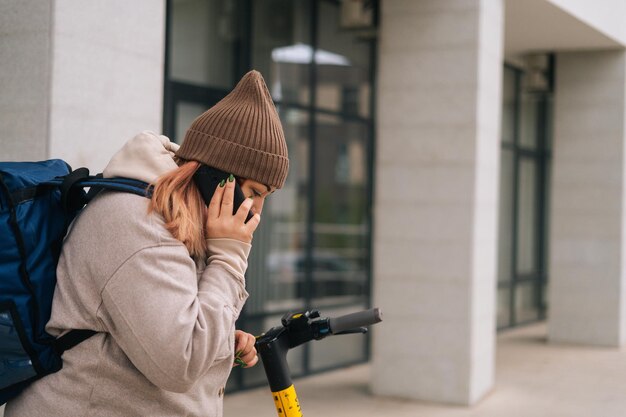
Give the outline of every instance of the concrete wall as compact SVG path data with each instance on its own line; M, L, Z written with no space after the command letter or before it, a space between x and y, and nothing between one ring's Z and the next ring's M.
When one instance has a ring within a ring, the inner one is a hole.
M3 0L0 4L0 151L0 160L44 160L48 154L48 136L52 55L52 41L50 34L52 27L52 2L33 0L9 1Z
M623 51L609 52L587 52L558 54L556 65L555 119L551 208L549 291L549 336L551 341L610 346L619 346L625 342L625 286L624 203L624 161L626 83L626 58Z
M56 0L54 12L54 55L52 79L52 96L50 114L50 155L64 158L74 166L88 166L94 171L101 171L113 153L135 134L145 129L160 132L162 113L165 16L165 0L142 0L138 1L110 0L103 2L95 0Z
M373 330L373 391L377 394L470 405L487 392L493 385L496 240L502 57L502 2L498 0L468 1L387 0L382 2L378 83L374 255L374 303L385 311L385 323Z
M15 0L3 2L0 23L2 30L0 46L0 90L0 125L3 154L1 159L25 160L57 157L65 159L73 166L87 166L94 171L101 171L110 157L123 143L139 131L146 129L161 131L165 18L165 0L144 0L129 2L123 0L101 1L60 0L49 2Z

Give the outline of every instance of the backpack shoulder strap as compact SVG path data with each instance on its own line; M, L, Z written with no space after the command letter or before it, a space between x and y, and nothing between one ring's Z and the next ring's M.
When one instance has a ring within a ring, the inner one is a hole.
M59 187L61 192L61 206L68 212L75 211L83 207L86 202L84 199L84 193L80 192L76 192L74 188L77 183L82 180L89 177L89 170L84 167L75 170L63 177L62 181Z
M56 353L60 356L64 353L63 352L72 348L96 334L97 332L93 330L83 329L76 329L70 331L53 342L53 347Z
M152 187L147 183L137 180L126 178L103 178L102 174L90 176L88 168L78 168L67 175L49 180L43 183L44 185L60 187L61 195L61 203L63 208L68 212L74 212L80 209L94 197L98 193L104 189L133 193L144 197L151 198L152 194ZM90 192L85 194L84 190L85 187L90 187Z
M149 198L152 196L152 187L147 183L137 180L125 178L103 178L100 176L93 176L87 178L81 179L76 185L81 188L90 187L90 191L87 196L87 201L89 201L100 191L104 189L118 191L126 192Z

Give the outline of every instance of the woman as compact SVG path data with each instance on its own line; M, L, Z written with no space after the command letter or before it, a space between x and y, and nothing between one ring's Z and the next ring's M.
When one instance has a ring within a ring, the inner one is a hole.
M288 168L287 149L280 121L260 73L253 71L245 76L230 94L192 123L180 148L165 137L145 132L128 142L113 158L103 173L108 177L129 177L155 184L152 199L125 193L107 192L96 197L74 222L64 244L57 271L58 279L48 331L55 336L73 329L94 329L98 333L65 353L63 369L32 384L18 397L7 404L5 417L28 416L70 417L141 416L221 416L224 387L236 356L252 367L258 360L251 335L235 330L235 322L247 298L244 275L253 234L260 221L264 198L284 184ZM202 163L235 174L217 188L207 208L193 181L193 174ZM232 210L235 176L247 198L234 216ZM246 223L247 210L254 212L254 217Z

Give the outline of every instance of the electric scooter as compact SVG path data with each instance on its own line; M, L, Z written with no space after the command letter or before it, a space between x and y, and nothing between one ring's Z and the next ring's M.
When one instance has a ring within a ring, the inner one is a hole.
M286 313L281 320L281 326L274 327L265 333L257 337L255 347L262 361L274 401L278 417L302 417L302 412L290 374L286 358L288 350L313 340L320 340L328 336L358 333L366 333L368 326L382 321L382 312L377 308L376 308L333 318L322 318L317 310L306 311L295 313Z

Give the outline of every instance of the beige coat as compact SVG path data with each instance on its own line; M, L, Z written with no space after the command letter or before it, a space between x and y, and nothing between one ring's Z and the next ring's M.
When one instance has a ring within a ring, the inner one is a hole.
M165 229L163 220L158 214L147 215L148 199L136 195L107 191L91 202L74 223L64 245L57 271L58 281L53 300L52 316L47 326L49 332L57 336L71 329L95 329L99 333L63 354L64 369L32 384L18 397L7 404L5 417L46 417L221 416L224 387L233 363L235 322L247 298L244 277L250 245L239 241L221 239L209 240L210 255L206 262L194 263L185 247ZM150 148L155 161L170 151L161 137L145 132L130 142L140 145L135 155L145 159ZM168 163L144 164L135 178L152 179L173 167ZM131 166L134 152L128 146L114 158L110 167L123 160L125 169Z

